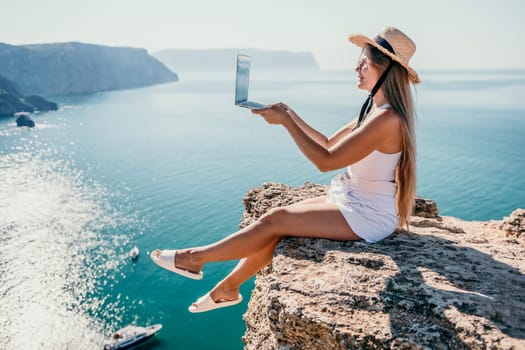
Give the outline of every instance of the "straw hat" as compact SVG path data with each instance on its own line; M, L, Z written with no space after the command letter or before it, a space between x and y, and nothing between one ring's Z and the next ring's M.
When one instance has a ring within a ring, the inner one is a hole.
M418 75L408 64L416 49L415 43L411 39L398 29L391 27L387 27L373 40L361 34L353 34L349 36L349 41L360 47L363 47L368 44L376 48L404 67L408 71L409 79L414 85L420 82ZM382 39L386 40L393 50L394 54L380 44L381 40Z

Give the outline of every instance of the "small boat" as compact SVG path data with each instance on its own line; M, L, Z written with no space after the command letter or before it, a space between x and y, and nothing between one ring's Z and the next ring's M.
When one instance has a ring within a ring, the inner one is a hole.
M139 248L135 246L135 247L132 248L129 253L130 258L133 260L137 259L139 254Z
M128 349L144 342L153 336L162 328L162 324L156 324L148 327L128 326L119 330L113 334L112 339L107 342L104 346L103 350L117 350Z

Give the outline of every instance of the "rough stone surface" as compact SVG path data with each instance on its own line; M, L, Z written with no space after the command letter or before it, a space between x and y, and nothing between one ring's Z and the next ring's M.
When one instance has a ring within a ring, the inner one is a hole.
M512 237L525 237L525 209L517 209L511 213L509 217L504 218L500 227L506 234L507 236Z
M525 349L525 264L523 260L525 239L523 235L506 236L499 221L481 222L469 222L451 217L437 217L432 218L412 216L410 230L398 232L378 244L369 244L362 242L342 242L317 239L285 239L278 245L272 264L258 274L246 314L245 349L506 349ZM325 187L308 183L296 188L268 183L249 192L244 199L246 207L241 226L247 225L272 207L284 205L324 193Z
M420 197L416 197L415 200L414 211L414 215L429 218L439 218L437 206L435 202L435 201L427 199Z

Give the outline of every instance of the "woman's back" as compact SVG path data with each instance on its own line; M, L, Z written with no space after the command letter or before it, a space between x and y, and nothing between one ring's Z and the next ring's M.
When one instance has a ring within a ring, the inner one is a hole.
M347 167L348 174L353 178L360 180L375 181L388 181L386 182L394 181L395 177L395 171L402 152L399 152L391 154L384 153L374 149L369 155L357 162Z

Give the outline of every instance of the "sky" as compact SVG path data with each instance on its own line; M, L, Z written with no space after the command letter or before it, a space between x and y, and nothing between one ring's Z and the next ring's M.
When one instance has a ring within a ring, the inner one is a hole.
M394 26L402 30L416 42L417 50L410 64L417 70L492 69L525 69L525 49L524 30L525 1L521 0L274 0L255 1L245 0L18 0L0 0L1 19L0 24L0 42L16 45L39 43L76 41L113 46L143 47L151 53L170 48L200 49L213 48L254 48L312 52L322 69L348 69L355 66L360 50L348 42L348 34L360 33L373 37L386 26Z

